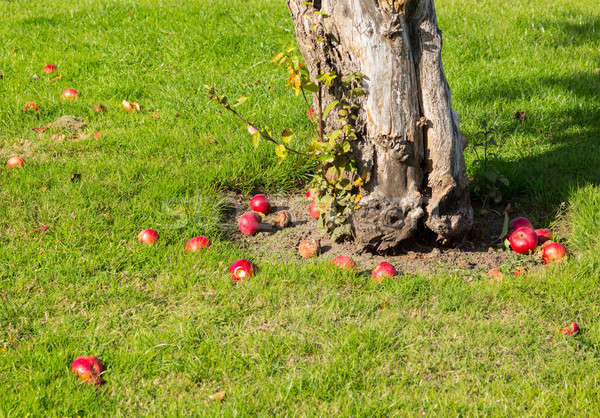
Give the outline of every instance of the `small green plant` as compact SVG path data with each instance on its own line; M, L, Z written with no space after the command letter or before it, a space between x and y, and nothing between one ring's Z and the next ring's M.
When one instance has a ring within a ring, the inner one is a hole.
M340 75L329 72L321 72L313 82L295 47L289 47L275 56L271 61L286 68L288 73L287 84L297 96L302 95L309 118L314 128L315 133L305 153L289 146L294 134L291 128L284 128L280 136L274 136L269 126L260 127L243 116L235 109L249 98L240 97L234 104L230 104L227 96L214 86L206 86L209 98L218 103L246 125L256 148L263 139L275 144L274 151L281 160L285 159L290 151L316 161L317 168L309 186L315 193L315 199L321 214L318 221L319 227L331 235L333 239L340 239L350 236L352 231L348 221L362 196L361 187L368 178L368 174L360 175L357 170L351 144L358 139L354 126L359 109L356 100L365 93L362 87L365 76L359 73ZM323 110L322 103L323 91L334 86L340 94ZM324 131L324 120L332 111L337 113L335 128L326 133ZM308 97L308 93L316 93L318 97L317 110L313 108Z
M498 147L497 142L492 137L495 133L494 129L488 127L487 121L483 121L482 126L482 130L475 135L475 139L471 142L471 146L476 155L477 159L473 161L473 174L470 180L471 187L474 194L481 199L484 208L490 199L497 204L503 201L502 189L507 187L509 183L508 179L500 172L496 165L498 159L498 155L491 151L492 147Z

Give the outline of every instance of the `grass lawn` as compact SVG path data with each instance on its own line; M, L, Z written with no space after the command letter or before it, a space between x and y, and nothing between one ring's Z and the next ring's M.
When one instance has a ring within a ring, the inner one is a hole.
M217 84L233 96L251 96L241 109L257 121L278 128L293 127L300 139L311 130L299 100L285 88L285 76L268 62L294 36L283 0L172 1L76 0L37 2L14 0L0 3L0 163L14 155L25 157L25 169L0 171L0 416L276 415L600 415L600 362L600 69L600 10L595 0L537 1L437 0L439 22L444 34L444 65L465 135L472 139L484 119L497 129L499 169L510 181L504 198L540 224L557 224L572 255L567 263L496 283L448 272L430 276L410 274L376 285L367 276L330 271L325 260L294 265L257 260L261 273L246 282L234 285L226 272L230 262L245 255L224 230L220 199L225 193L298 192L310 176L310 165L293 156L280 165L268 143L254 151L245 128L206 100L203 84ZM80 385L69 370L73 358L93 353L105 362L107 384L98 389ZM102 132L102 137L59 138L31 131L68 113L86 119L88 133ZM200 256L183 254L185 240L200 233L211 236L214 246ZM157 228L162 236L155 247L140 246L135 238L141 228ZM575 338L564 337L555 330L577 320L583 331ZM60 102L60 92L69 86L81 92L77 102ZM127 113L119 108L122 99L140 102L142 113ZM38 103L40 115L20 111L27 100ZM228 394L221 404L208 399L210 394L223 390ZM40 71L49 62L59 69L49 76ZM471 175L475 154L469 147L466 158ZM92 111L98 102L108 107L106 114ZM526 112L525 121L513 118L516 111Z

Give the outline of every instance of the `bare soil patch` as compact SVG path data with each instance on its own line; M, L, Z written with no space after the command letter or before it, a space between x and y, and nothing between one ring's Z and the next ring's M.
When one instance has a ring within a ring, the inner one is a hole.
M500 236L503 224L503 217L500 211L488 210L476 217L475 225L471 234L462 242L442 247L431 241L430 237L421 237L389 254L379 255L364 252L352 242L334 242L320 232L315 220L311 218L308 211L309 201L302 195L268 196L274 210L268 215L264 216L260 231L252 236L242 235L236 228L230 238L248 250L249 257L257 257L273 261L298 263L307 262L297 254L299 241L309 238L319 239L322 247L320 259L329 260L338 255L351 256L357 263L361 272L368 273L376 265L382 261L387 261L394 265L401 274L431 274L441 271L452 271L469 276L478 276L496 267L515 264L514 255L504 250ZM243 213L249 210L249 197L229 193L225 198L228 207L226 217L233 225L237 225L237 218ZM289 227L282 229L272 226L276 213L281 210L286 210L291 214L292 223Z

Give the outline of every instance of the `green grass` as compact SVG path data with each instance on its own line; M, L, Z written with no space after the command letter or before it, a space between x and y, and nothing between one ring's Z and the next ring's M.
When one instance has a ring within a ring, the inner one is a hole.
M0 2L0 161L18 153L26 159L26 169L0 172L0 416L147 415L421 415L600 415L600 297L598 292L600 269L600 188L600 76L593 72L600 64L600 12L593 0L484 2L439 0L436 5L445 38L444 65L465 135L471 139L486 119L497 129L499 167L511 182L505 194L512 203L539 222L557 222L572 254L569 263L496 284L448 273L427 277L409 274L376 287L366 276L330 272L324 263L293 265L262 262L259 276L234 286L225 271L232 260L245 254L223 232L220 200L225 192L297 191L310 175L310 166L293 157L280 164L267 144L254 151L244 128L205 99L203 84L217 84L234 96L252 96L241 110L278 130L289 125L302 137L310 131L300 103L284 86L285 75L269 65L269 58L294 37L284 1L109 1L18 2ZM90 132L103 131L103 138L55 141L30 130L68 113L86 118ZM107 366L106 385L98 390L80 386L70 373L70 361L82 354L97 354ZM187 238L202 233L214 238L214 246L201 257L184 255L181 249ZM157 227L162 237L153 249L138 245L135 238L140 228ZM563 338L555 329L577 320L584 331L578 338ZM129 115L118 108L122 98L140 101L144 112ZM76 103L61 103L60 92L70 86L82 93ZM31 99L41 107L40 121L20 110ZM39 70L54 62L63 78L55 82ZM227 399L221 405L208 400L208 394L225 389ZM109 107L105 115L90 109L99 102ZM526 111L526 121L514 120L515 111ZM44 223L51 227L44 233L32 231ZM72 173L81 173L81 182L71 182ZM466 150L470 172L474 153Z

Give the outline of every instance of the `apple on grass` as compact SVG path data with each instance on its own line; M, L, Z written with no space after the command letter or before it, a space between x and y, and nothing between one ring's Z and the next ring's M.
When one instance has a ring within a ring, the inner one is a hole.
M573 323L569 326L561 329L560 332L565 335L574 335L578 333L579 333L580 329L577 323L575 322L571 322Z
M231 264L229 271L233 281L242 281L255 274L256 268L249 260L245 259L240 259Z
M154 244L157 241L158 237L158 232L152 229L143 229L138 235L138 241L145 244L150 245Z
M536 234L538 237L538 243L541 244L547 241L551 241L553 239L553 235L552 230L544 228L540 229L535 229Z
M64 100L76 101L78 97L78 91L72 88L64 89L61 95L61 100L66 101Z
M556 242L552 242L548 241L542 246L541 250L541 254L542 258L547 265L553 262L557 262L562 260L566 258L567 253L566 248L561 244Z
M42 72L49 74L55 71L56 70L56 66L53 64L49 64L44 67L43 66Z
M382 262L372 270L372 276L375 281L379 282L385 279L385 278L397 276L397 272L394 266L387 262Z
M507 236L509 236L515 231L520 228L525 227L534 230L533 224L530 221L530 220L524 217L518 217L513 219L512 219L509 224Z
M6 165L7 168L18 168L23 167L24 163L24 159L18 156L14 156L7 160Z
M269 201L264 194L259 194L252 197L250 201L250 208L255 212L262 213L260 214L266 215L270 213L271 209L271 205Z
M101 361L97 358L93 356L82 356L75 359L72 364L72 371L82 380L84 384L97 384L99 385L105 383L101 376L103 369Z
M187 253L190 253L210 247L212 243L207 237L203 236L196 236L187 241L184 247L184 251Z
M238 223L238 227L241 233L247 235L252 235L256 233L259 229L262 218L255 212L246 212L239 218Z
M342 270L348 271L356 269L357 265L356 264L352 258L348 256L335 256L331 261L329 266L333 266L337 267Z
M537 246L538 240L537 236L534 230L527 227L520 227L513 232L508 238L510 245L513 250L519 254L527 254L534 251Z

